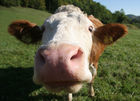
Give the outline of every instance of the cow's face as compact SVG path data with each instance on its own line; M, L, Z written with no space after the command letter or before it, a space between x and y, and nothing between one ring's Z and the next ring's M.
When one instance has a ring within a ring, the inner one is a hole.
M12 23L9 28L9 32L13 34L19 39L22 41L27 43L29 41L26 41L26 37L30 37L31 41L29 42L33 42L38 41L37 37L40 39L43 33L42 42L42 44L38 50L36 54L35 61L34 74L33 79L35 83L42 84L48 89L52 91L58 91L63 90L69 92L76 92L81 88L83 83L86 82L91 82L92 78L92 75L89 69L89 64L93 63L97 69L97 63L100 56L106 46L112 43L122 36L127 32L125 26L118 24L112 24L104 25L98 20L92 16L86 17L88 16L84 15L81 11L66 11L64 12L59 12L55 14L48 18L42 26L41 28L38 27L31 23L27 21L17 21Z
M92 31L90 31L95 29L95 28L92 22L83 14L76 12L69 13L65 12L61 12L53 15L45 21L44 25L43 26L45 30L44 30L41 47L39 48L35 59L34 80L36 82L42 83L42 84L48 88L56 90L64 89L69 91L74 92L78 91L81 86L84 82L90 82L92 78L91 72L89 70L89 63L88 58L90 54L91 50L92 42Z

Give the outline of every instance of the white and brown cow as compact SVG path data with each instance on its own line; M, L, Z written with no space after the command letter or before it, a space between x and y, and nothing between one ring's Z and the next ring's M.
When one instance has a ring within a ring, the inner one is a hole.
M91 96L94 96L94 91L92 85L92 83L96 74L96 71L98 67L98 62L99 58L106 47L114 42L126 34L127 34L127 29L124 25L120 24L108 24L104 25L101 21L94 17L92 15L88 16L82 12L79 8L72 5L63 6L59 7L53 15L46 19L43 25L39 28L37 25L25 20L21 20L15 21L9 25L8 31L18 39L27 44L34 43L42 39L42 44L38 50L36 54L33 79L35 83L45 86L47 90L54 91L65 91L69 93L72 93L78 92L84 83L86 82L91 84ZM93 67L93 74L90 70L89 67ZM69 94L70 98L71 94Z

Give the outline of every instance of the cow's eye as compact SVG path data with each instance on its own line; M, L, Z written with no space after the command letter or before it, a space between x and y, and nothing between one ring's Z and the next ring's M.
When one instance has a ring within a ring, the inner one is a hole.
M89 31L91 32L95 31L94 30L93 26L89 26Z

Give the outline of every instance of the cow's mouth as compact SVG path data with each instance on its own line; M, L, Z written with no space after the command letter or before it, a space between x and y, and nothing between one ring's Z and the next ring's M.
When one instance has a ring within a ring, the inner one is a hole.
M60 91L64 91L73 93L79 91L79 90L82 86L83 82L77 81L65 81L61 82L45 82L44 85L46 88L52 91L56 92Z
M60 88L58 87L70 86L81 83L83 82L77 81L70 82L68 81L63 81L61 82L45 82L45 84L51 87L58 88L56 87Z

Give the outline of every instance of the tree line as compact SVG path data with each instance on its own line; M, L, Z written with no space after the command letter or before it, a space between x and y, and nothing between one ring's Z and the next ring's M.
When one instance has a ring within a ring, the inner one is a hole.
M133 24L133 23L132 19L128 18L125 14L124 10L122 9L119 11L117 11L113 13L110 11L104 6L99 3L95 2L92 0L0 0L0 5L6 6L8 7L13 6L17 6L28 7L37 9L42 10L46 10L52 13L54 13L57 8L62 5L72 4L76 6L80 7L80 9L88 14L92 14L93 15L103 22L103 23L107 24L106 23L118 22L119 23L129 23ZM140 24L140 22L136 20L135 23Z

